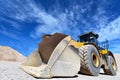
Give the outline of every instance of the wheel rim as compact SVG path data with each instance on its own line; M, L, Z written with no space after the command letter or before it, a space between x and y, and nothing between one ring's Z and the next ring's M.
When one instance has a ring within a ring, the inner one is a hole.
M92 54L92 63L95 67L99 67L99 61L98 56L95 52L93 53Z
M114 60L112 63L112 67L115 71L116 69L116 64Z

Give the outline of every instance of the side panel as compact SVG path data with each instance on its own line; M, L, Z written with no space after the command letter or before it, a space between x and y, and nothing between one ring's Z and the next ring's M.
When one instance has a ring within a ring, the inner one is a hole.
M70 45L75 46L73 47L78 48L84 45L84 42L77 42L73 40L71 40L69 44Z
M68 76L66 77L70 76L68 77L73 76L74 76L79 72L80 68L80 58L78 54L78 51L73 47L69 45L69 47L68 45L60 56L59 58L53 66L51 70L51 74L54 76Z

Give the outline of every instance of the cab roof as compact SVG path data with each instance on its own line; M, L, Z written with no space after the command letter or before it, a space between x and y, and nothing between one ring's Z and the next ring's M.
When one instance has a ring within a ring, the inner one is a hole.
M92 36L96 38L97 40L99 36L99 35L93 32L87 32L87 33L79 35L78 37L81 38L91 37Z

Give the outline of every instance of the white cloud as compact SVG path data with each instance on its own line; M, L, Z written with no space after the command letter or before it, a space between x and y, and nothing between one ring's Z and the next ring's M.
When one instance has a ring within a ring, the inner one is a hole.
M102 24L102 27L100 24L99 27L100 25L99 30L97 30L100 36L99 39L100 41L104 41L105 39L112 40L116 39L120 39L120 17L119 17L114 20L108 23Z
M12 18L21 21L30 22L34 21L38 23L39 25L34 28L36 29L32 31L30 35L37 38L37 37L41 36L42 33L49 33L51 34L55 32L60 32L68 34L76 38L83 30L83 32L92 31L94 30L95 32L99 33L100 37L99 39L100 41L104 41L106 39L111 40L119 38L120 32L120 17L119 17L114 20L109 22L109 17L106 16L106 11L102 8L103 7L98 5L97 12L91 16L88 12L90 12L92 8L91 5L93 5L93 1L86 3L83 6L82 4L80 5L75 4L70 6L70 9L66 9L65 12L60 12L60 14L58 10L58 13L55 7L55 11L53 8L53 11L49 12L49 13L45 11L42 7L38 7L32 0L28 0L24 1L16 0L15 2L11 1L7 1L5 2L3 1L2 0L1 5L5 5L7 2L7 5L2 8L0 8L0 13L6 15L7 15ZM8 23L12 25L12 26L17 29L21 26L17 22L6 20ZM53 16L52 12L56 12L55 16ZM12 6L12 7L9 6L13 5ZM24 5L22 4L25 3ZM82 23L82 27L81 25ZM92 18L89 18L90 17Z
M109 42L109 50L113 52L114 53L119 53L120 45L119 47L120 43L120 39L116 39L118 40L113 40Z
M52 34L56 32L65 32L67 30L68 26L67 25L67 21L66 23L67 19L66 20L65 15L60 15L59 18L56 18L50 15L51 14L44 13L42 12L41 14L40 10L38 15L39 19L37 20L41 22L42 20L42 24L41 24L35 28L35 32L34 30L33 33L30 34L35 37L39 37L42 33L47 33ZM42 15L43 18L41 18Z
M31 21L36 21L39 25L34 28L36 29L32 31L30 35L33 37L37 37L41 36L41 33L51 33L49 34L56 32L60 32L68 34L74 37L76 37L81 33L79 29L80 26L78 26L79 22L86 25L90 25L89 24L85 18L84 19L83 14L88 10L86 9L90 9L90 5L86 4L84 4L88 6L84 7L82 6L84 5L71 5L71 9L66 9L66 11L64 12L60 12L60 14L58 10L58 13L55 7L56 16L54 16L53 17L52 12L48 13L43 9L40 7L38 7L35 3L34 5L34 1L29 1L29 0L21 2L22 1L17 0L14 2L10 1L2 2L4 6L7 2L9 4L4 8L8 10L7 11L3 10L4 11L0 10L5 14L3 15L7 15L7 13L9 13L8 16L14 19L21 21L25 21L25 22L29 21L33 22ZM16 26L17 27L18 25L14 23L12 25ZM24 4L22 3L28 3L26 4L22 5ZM13 5L12 6L12 7L9 6ZM54 13L54 10L53 11ZM83 26L82 27L83 29Z
M44 33L51 34L52 34L56 32L66 33L72 31L69 29L68 22L67 14L65 13L58 14L57 17L52 16L52 14L50 14L44 11L45 10L39 10L41 9L32 4L30 4L33 9L33 13L35 14L31 14L35 17L36 17L38 23L42 23L40 24L39 24L31 34L31 36L35 38L35 37L39 37L43 35L40 35Z
M11 30L3 26L0 26L0 33L5 35L11 38L18 39L18 37L19 36L15 35L19 33L13 30Z
M99 41L105 41L107 39L111 41L112 40L116 39L120 39L119 35L120 37L120 16L113 20L108 20L112 17L108 16L110 17L106 16L106 12L107 13L102 7L101 9L101 5L97 10L96 14L92 17L92 19L94 23L92 23L96 25L93 27L94 29L93 28L94 32L95 32L99 34Z
M35 28L35 31L32 31L36 33L31 33L32 36L36 37L40 36L41 33L45 33L48 32L46 33L57 32L55 31L60 30L60 26L62 25L59 25L59 20L51 15L47 13L46 12L39 9L39 8L32 4L30 4L33 9L33 14L32 15L37 18L37 22L39 23L43 23L41 24Z
M16 20L17 19L23 21L25 21L26 17L26 15L22 14L24 15L22 15L18 13L15 15Z
M2 22L3 21L7 23L11 26L15 28L16 29L20 29L20 24L18 22L4 18L0 16L0 21Z

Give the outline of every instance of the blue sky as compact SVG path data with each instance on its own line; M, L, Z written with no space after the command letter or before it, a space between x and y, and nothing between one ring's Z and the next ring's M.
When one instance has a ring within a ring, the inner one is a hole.
M90 31L94 31L100 35L99 40L101 42L107 39L109 40L109 45L110 45L109 49L114 53L120 53L120 7L119 9L120 1L118 0L69 0L0 0L0 45L10 46L11 47L17 50L24 55L27 56L33 51L37 48L38 44L41 40L41 36L44 34L52 34L56 32L60 32L71 36L76 40L78 40L77 36L80 34Z

